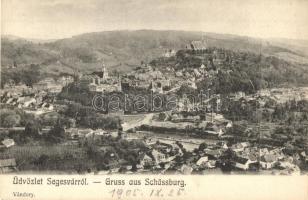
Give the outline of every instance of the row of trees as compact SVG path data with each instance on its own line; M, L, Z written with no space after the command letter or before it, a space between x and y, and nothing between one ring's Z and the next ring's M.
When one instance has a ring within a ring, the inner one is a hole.
M53 144L58 143L64 141L67 137L65 133L64 125L60 120L48 131L43 133L42 128L43 130L43 127L40 123L39 121L34 119L34 120L27 122L27 123L24 130L13 130L9 131L7 137L14 139L14 141L18 144Z
M6 128L18 126L25 126L28 122L33 120L34 119L34 115L25 113L23 110L17 108L13 109L7 108L2 108L4 109L0 109L1 114L0 117L0 123L1 127L6 127Z
M26 85L31 87L41 79L41 74L39 65L34 64L30 64L32 65L19 69L21 68L17 68L10 71L3 71L1 75L1 88L3 88L5 84L9 84L12 80L14 84L18 84L22 83Z
M53 112L38 116L34 116L33 114L27 113L21 109L17 108L2 108L4 109L0 109L1 114L0 117L0 123L1 127L9 128L14 127L25 127L28 122L38 121L42 126L53 126L58 122L56 121L61 120L67 127L74 126L75 122L76 121L72 118L62 117L59 113Z
M84 106L79 103L71 103L70 105L69 103L67 110L63 113L66 118L71 118L76 120L76 125L95 129L99 128L106 129L119 129L121 126L121 120L119 117L115 116L108 116L97 113L92 107Z

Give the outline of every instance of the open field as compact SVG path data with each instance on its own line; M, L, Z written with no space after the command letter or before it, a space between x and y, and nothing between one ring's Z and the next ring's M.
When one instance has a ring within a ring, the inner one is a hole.
M15 158L17 165L18 169L22 171L32 170L43 171L47 170L54 171L60 170L68 172L75 172L79 170L82 171L87 167L91 167L92 165L91 161L87 157L85 149L79 147L75 145L64 145L42 146L28 146L14 146L6 150L1 154L1 158Z

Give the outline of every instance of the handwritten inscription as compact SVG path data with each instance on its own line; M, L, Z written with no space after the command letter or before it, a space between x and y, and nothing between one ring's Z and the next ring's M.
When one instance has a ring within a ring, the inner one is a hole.
M118 199L135 198L169 198L174 197L174 198L186 195L185 188L186 184L183 180L175 178L154 178L134 179L134 178L126 180L122 179L114 179L108 177L103 184L107 186L117 186L111 188L109 192L112 198ZM140 187L128 188L124 186L138 186Z
M177 197L181 196L186 195L185 190L184 188L176 188L178 189L173 188L169 189L163 188L158 188L152 189L148 191L145 191L141 189L128 189L116 188L118 189L113 189L108 193L110 193L112 198L123 199L121 198L138 197L150 198L153 197Z

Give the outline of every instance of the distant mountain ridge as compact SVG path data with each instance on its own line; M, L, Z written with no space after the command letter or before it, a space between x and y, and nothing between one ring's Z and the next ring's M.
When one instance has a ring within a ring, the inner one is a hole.
M252 52L257 54L261 53L268 56L274 56L285 60L289 62L294 62L302 64L308 64L308 41L301 41L282 39L271 39L267 40L226 34L207 33L184 31L172 31L142 30L132 31L124 30L120 31L108 31L91 33L87 33L63 39L46 41L27 39L11 36L1 36L2 47L1 56L2 56L1 63L2 67L11 65L15 62L18 65L25 65L33 63L39 64L44 72L55 74L62 72L72 73L75 69L84 72L90 72L99 69L103 62L110 68L122 71L129 71L134 67L140 64L141 61L149 62L153 59L162 55L168 49L173 49L177 50L182 49L193 40L201 40L203 37L209 46L228 49L235 51L243 51Z
M53 42L59 39L43 39L29 38L25 38L13 35L3 35L0 37L4 39L15 40L22 40L31 42L36 43L48 43Z

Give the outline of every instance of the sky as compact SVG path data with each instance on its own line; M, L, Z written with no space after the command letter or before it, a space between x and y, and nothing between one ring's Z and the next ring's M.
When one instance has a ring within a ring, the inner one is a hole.
M26 38L37 39L54 39L65 38L84 33L112 30L132 30L145 29L168 30L177 30L200 31L241 35L264 38L279 38L302 39L308 40L308 0L192 0L1 0L1 33L7 35L13 35Z

